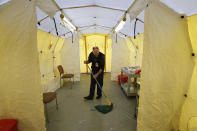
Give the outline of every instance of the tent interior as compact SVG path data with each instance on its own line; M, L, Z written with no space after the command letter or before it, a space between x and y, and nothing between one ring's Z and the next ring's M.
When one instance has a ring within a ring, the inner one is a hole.
M16 120L15 126L15 130L24 131L79 131L165 131L197 131L197 56L197 0L85 0L0 0L0 102L0 131L5 131L11 125L8 120ZM106 104L105 96L98 100L86 101L82 98L89 93L91 72L88 67L84 62L89 56L95 46L99 47L100 52L105 53L104 81L103 90L114 104L113 110L106 114L102 114L94 109L94 106L100 104ZM62 66L65 74L71 74L75 77L63 80L58 65ZM52 96L44 97L50 93L55 94L53 100L44 103L44 100ZM131 96L130 90L134 91ZM9 129L13 131L13 126Z

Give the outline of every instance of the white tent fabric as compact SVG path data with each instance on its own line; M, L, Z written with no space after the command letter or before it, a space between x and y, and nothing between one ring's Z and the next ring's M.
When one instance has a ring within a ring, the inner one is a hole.
M80 79L80 72L79 65L81 64L77 64L75 63L79 63L79 46L78 35L76 34L74 35L73 44L72 42L72 38L64 39L51 34L40 30L38 30L37 35L38 51L39 55L40 71L41 82L43 89L44 92L52 92L56 90L60 87L60 77L59 72L57 68L58 65L62 65L64 69L65 73L73 73L75 76L75 81L79 81Z
M72 43L72 38L69 38L65 40L63 47L61 51L62 63L62 65L64 69L65 73L70 73L74 74L74 81L80 81L80 64L79 47L79 41L78 36L76 33L73 37L73 41Z
M181 108L185 99L184 95L187 91L189 86L193 70L194 64L191 55L192 51L191 44L187 27L187 19L182 19L178 13L172 10L165 5L159 2L154 2L146 9L145 18L144 48L143 56L142 73L142 81L140 91L140 101L138 117L138 131L174 131L179 130L179 123L181 111Z
M57 70L57 65L60 65L62 60L61 54L61 50L64 42L64 39L51 34L43 31L38 30L37 35L37 42L39 57L40 69L40 73L43 90L45 92L50 92L54 91L60 87L59 83L59 74Z
M42 97L43 92L41 86L39 66L39 59L37 51L37 46L36 33L37 31L36 26L36 22L35 1L19 0L13 0L3 6L0 5L0 81L0 119L16 119L19 121L18 125L18 129L22 131L44 131L45 129L44 107Z
M189 16L193 15L197 13L197 7L196 9L197 1L195 0L188 0L190 1L186 0L180 0L182 1L178 0L159 0L164 3L168 6L175 10L177 13L182 14L187 14L185 15Z
M111 1L103 0L74 0L76 1L68 0L37 0L37 6L41 9L37 9L37 16L39 24L38 27L40 29L51 33L57 35L56 30L54 25L53 16L56 20L57 28L58 35L65 38L72 37L68 30L60 25L60 20L59 15L60 13L59 8L63 10L63 11L76 26L79 27L80 32L84 34L93 33L102 33L109 34L115 26L121 19L126 11L128 10L127 22L121 32L129 36L133 36L134 24L134 20L136 16L143 20L143 13L141 13L146 7L149 3L150 5L152 1L160 1L158 0L121 0L123 1L115 0ZM197 0L190 0L189 2L186 0L159 0L164 3L173 9L180 14L185 14L189 16L197 13L197 9L195 5L197 4ZM137 26L137 33L143 33L143 24L139 22ZM2 0L1 4L8 2L8 0ZM49 15L51 17L46 17ZM58 5L59 7L55 6Z
M36 3L37 1L36 5L40 7L38 8L41 8L43 10L52 18L55 14L58 9L55 5L53 1L51 0L37 0Z
M21 129L34 130L39 130L38 127L44 130L44 126L43 107L41 97L41 86L38 68L38 57L36 51L35 36L35 5L37 6L36 10L37 14L37 28L61 37L67 38L61 51L55 51L57 58L53 68L51 60L54 56L49 52L40 57L41 63L45 61L48 63L47 68L40 67L41 74L45 74L45 78L42 79L42 85L50 86L52 87L44 87L44 91L51 91L57 86L58 77L53 78L54 69L57 65L62 64L66 72L75 74L75 80L79 80L80 66L75 63L79 63L79 48L78 37L74 34L74 42L72 45L71 38L72 35L69 30L60 25L60 8L77 28L81 34L94 33L99 33L110 34L114 28L128 10L126 15L127 21L123 29L118 33L121 37L118 36L117 43L115 36L112 37L113 41L112 50L112 80L116 80L122 66L130 66L140 64L140 56L135 64L133 62L137 55L141 55L131 48L129 41L122 37L134 36L134 27L136 15L142 22L137 21L137 25L136 34L144 32L144 14L143 10L148 7L146 14L145 39L142 72L142 80L138 124L138 131L158 131L178 130L179 126L179 120L181 108L184 100L184 94L187 92L192 72L193 66L191 55L190 43L185 19L181 20L179 15L184 14L187 16L197 13L197 0L120 0L67 0L38 0L32 4L27 3L36 1L12 0L1 0L0 5L4 10L0 12L0 17L6 21L0 20L3 33L9 33L0 35L2 42L8 44L2 44L1 53L7 57L2 57L2 61L7 64L0 65L3 75L1 75L2 87L6 86L8 89L3 88L0 92L3 99L1 102L4 115L0 112L0 116L6 117L13 116L19 116L24 123L19 125ZM9 83L12 80L15 84L19 81L24 81L24 83L19 83L18 87L22 89L12 88L14 83ZM30 102L30 106L25 106L22 110L18 105ZM30 120L32 124L30 125L24 121L32 118L32 114L36 116ZM19 75L10 78L6 73L10 74L14 73ZM30 114L27 110L33 105L32 109L37 108ZM187 121L183 118L184 128L185 130ZM33 94L35 96L33 101L29 96ZM13 104L13 98L20 100ZM5 95L5 93L14 95L11 97ZM28 47L21 51L21 46ZM10 39L4 36L12 36L12 39ZM17 113L12 109L19 109ZM24 76L29 75L29 70L31 75L24 78ZM20 6L23 5L23 8L15 8ZM33 61L27 61L30 57ZM17 68L11 68L14 64ZM20 46L13 46L13 43ZM15 25L19 22L19 26ZM50 44L51 40L46 44ZM9 67L7 65L9 59ZM25 115L21 114L23 111ZM11 12L8 16L7 13ZM37 127L34 125L40 125Z
M121 19L124 15L125 11L129 9L127 16L127 21L124 27L121 31L123 33L127 35L128 36L133 36L134 24L134 20L136 16L142 20L143 22L143 17L144 13L142 12L146 7L149 3L150 5L152 1L159 1L157 0L121 0L123 1L115 0L107 0L96 0L98 1L92 0L74 0L76 1L68 0L56 0L57 3L60 7L67 15L77 27L79 27L80 32L84 34L93 33L102 33L109 34L115 26ZM160 1L164 3L173 9L177 12L182 14L186 14L188 16L197 13L197 9L195 5L197 4L197 0L190 0L189 2L186 0L162 0ZM52 32L56 35L55 31L56 32L53 24L53 20L51 18L47 18L41 22L41 26L38 26L39 29L46 30ZM142 33L144 32L143 23L138 22L136 32L138 33ZM59 25L57 25L58 31L58 32L62 32L62 34L63 34L69 31L63 27ZM41 10L37 10L37 14L40 19L37 20L39 21L45 17L47 16L45 15L41 15L43 14ZM56 13L55 17L57 20L57 24L61 23L59 18L59 13ZM52 3L48 2L46 7L50 7L54 11L55 11L53 5L49 5ZM40 4L41 9L50 15L53 13L48 13L48 11L41 6L43 4ZM62 36L63 37L69 37L72 35L68 34L70 35ZM108 8L113 8L112 10ZM42 0L37 0L40 1Z
M128 66L130 65L129 56L129 51L127 47L126 46L125 48L126 44L123 38L118 37L116 42L116 36L113 36L112 39L112 62L111 66L112 64L111 69L112 73L111 74L111 80L117 81L117 77L119 73L120 75L120 71L121 67ZM125 56L127 57L124 57L124 55L120 55L122 51L123 53L124 51Z
M64 12L72 21L78 28L79 30L82 34L95 33L100 33L109 34L117 23L120 21L124 14L134 1L135 0L128 0L120 1L116 0L114 1L98 0L100 1L88 0L90 1L82 0L73 1L69 0L65 1L61 0L62 1L56 0L57 3ZM47 16L43 11L48 12L42 8L41 9L37 9L37 13L38 21L41 24L37 27L42 30L56 34L56 31L54 25L54 21L49 17L43 20L41 20ZM133 14L133 11L130 11L127 15L127 23L126 23L122 33L127 35L129 36L133 36L134 22L135 21L130 20L129 14ZM59 24L60 20L59 16L60 12L58 10L54 17L56 19L57 25L58 30L57 28L59 34L63 34L68 32L68 30L63 27ZM137 25L137 32L142 34L143 30L143 23L141 27L141 25ZM133 15L133 19L137 16L139 12L138 12ZM143 21L143 13L139 16ZM66 36L60 36L66 38L72 36L70 35ZM41 8L43 6L37 5ZM143 10L143 7L139 9ZM53 5L52 7L51 5L52 9L53 11ZM49 4L51 3L46 3Z
M117 35L117 39L115 35L112 36L112 54L111 72L112 70L111 76L111 80L116 81L117 81L118 75L121 71L121 67L136 66L140 66L141 68L142 63L143 45L143 34L141 34L135 39L130 37L130 38L125 39Z
M111 69L112 73L111 74L111 80L116 81L117 81L118 77L118 74L120 74L121 68L121 67L125 67L132 66L132 60L133 56L132 55L131 57L132 53L129 49L128 45L125 40L125 39L118 36L117 35L117 40L115 34L112 38L112 56L111 60L112 58ZM123 54L124 52L124 56Z

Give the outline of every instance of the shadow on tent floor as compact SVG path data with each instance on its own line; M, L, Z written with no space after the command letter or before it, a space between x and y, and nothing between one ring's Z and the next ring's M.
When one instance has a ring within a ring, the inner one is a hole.
M85 74L81 74L81 81L75 83L72 89L70 87L70 83L65 83L63 87L57 91L58 102L59 106L59 110L57 112L55 106L55 101L48 104L48 114L50 122L46 125L47 131L136 131L136 121L134 117L135 98L127 98L120 88L117 82L112 82L110 79L110 74L105 74L104 81L104 90L114 104L113 111L105 115L98 112L94 109L94 106L100 104L106 104L104 97L99 100L94 99L93 101L84 101L83 97L88 95L90 82L89 79L89 75Z

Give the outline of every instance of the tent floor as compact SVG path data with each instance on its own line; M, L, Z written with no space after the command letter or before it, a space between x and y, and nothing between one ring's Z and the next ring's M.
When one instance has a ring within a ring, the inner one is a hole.
M100 104L106 104L104 97L99 100L95 99L92 101L84 101L83 97L88 95L90 82L89 79L89 75L85 74L81 74L81 81L75 83L72 89L70 87L71 83L65 81L64 87L63 87L57 91L59 110L57 111L55 107L55 100L47 105L48 117L50 122L46 124L47 131L136 131L136 121L134 117L135 103L135 98L127 98L117 83L110 80L110 73L105 74L104 81L104 90L114 104L113 111L105 115L100 113L95 110L94 106Z

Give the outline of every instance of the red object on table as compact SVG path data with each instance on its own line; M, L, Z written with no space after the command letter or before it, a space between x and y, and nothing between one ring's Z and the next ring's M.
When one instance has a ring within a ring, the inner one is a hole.
M18 126L18 121L15 119L0 119L0 131L18 131L18 127L17 124Z
M135 74L140 74L141 72L141 70L139 70L135 72L137 73Z
M123 84L124 83L128 82L128 78L126 74L125 76L123 73L122 80ZM118 83L120 86L120 80L121 74L119 74L118 77Z

